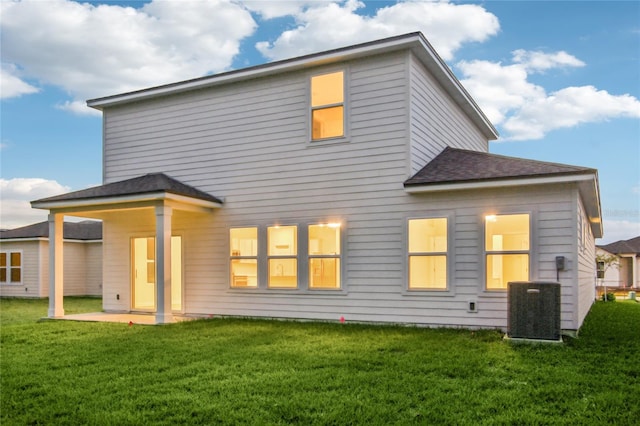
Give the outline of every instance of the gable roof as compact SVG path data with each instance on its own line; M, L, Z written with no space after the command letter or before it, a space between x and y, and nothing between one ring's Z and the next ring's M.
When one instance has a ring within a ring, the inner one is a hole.
M316 66L342 62L365 57L409 49L476 125L489 140L497 139L498 132L450 69L420 31L402 35L306 55L212 75L130 92L88 100L87 106L100 110L114 106L201 89L262 77L305 69Z
M598 246L610 253L617 254L640 254L640 236L627 240L622 240L612 243L606 245Z
M94 221L83 221L81 222L63 222L63 238L67 239L88 241L91 240L102 240L102 222ZM13 229L0 231L0 239L21 239L44 238L48 238L49 234L49 223L45 221Z
M505 156L475 151L446 147L442 152L412 177L404 182L405 186L437 184L442 183L459 183L521 178L561 176L565 175L586 174L590 175L598 173L596 169Z
M32 202L33 207L48 208L44 205L61 202L68 202L84 200L90 200L94 201L102 199L108 199L117 197L146 195L160 193L168 193L200 200L221 204L222 200L212 195L170 177L163 173L152 173L138 177L81 190L60 195L41 199Z
M597 169L511 157L448 147L413 176L404 182L405 191L409 193L421 193L489 188L512 187L527 185L576 182L595 238L601 238L603 233Z

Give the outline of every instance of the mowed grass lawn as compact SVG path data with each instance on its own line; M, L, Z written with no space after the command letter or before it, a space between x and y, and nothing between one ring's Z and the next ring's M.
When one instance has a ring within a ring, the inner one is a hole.
M0 299L1 425L31 425L262 424L636 424L640 421L640 304L629 302L596 303L578 338L561 345L516 345L503 341L500 332L417 328L411 327L235 319L209 319L163 326L150 326L62 321L38 321L47 311L47 300ZM100 300L69 298L64 301L67 313L100 310Z

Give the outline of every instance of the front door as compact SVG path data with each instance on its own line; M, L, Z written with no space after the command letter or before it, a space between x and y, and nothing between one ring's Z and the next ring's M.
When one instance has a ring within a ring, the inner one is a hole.
M156 268L155 245L155 237L141 237L132 239L132 310L156 312ZM173 311L182 311L182 261L181 236L172 236L171 245L171 268L172 274L171 278L172 306Z

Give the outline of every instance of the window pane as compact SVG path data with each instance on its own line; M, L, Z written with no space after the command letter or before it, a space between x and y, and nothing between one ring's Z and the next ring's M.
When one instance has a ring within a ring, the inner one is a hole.
M312 112L312 139L318 139L343 136L344 132L343 119L343 112L344 108L341 106L327 108L314 110Z
M339 103L343 102L344 93L343 84L343 71L311 77L311 103L312 107Z
M233 259L231 262L231 279L232 287L250 287L257 288L257 259Z
M248 228L234 228L230 230L230 256L257 256L257 234L258 232L256 227L250 227Z
M21 253L17 252L15 252L10 254L11 262L11 266L13 267L17 267L21 266Z
M486 240L485 243L487 251L500 251L529 250L529 214L518 214L516 215L493 215L485 217L486 229L485 236Z
M507 282L518 281L529 281L529 254L498 254L496 255L487 255L487 275L486 280L488 289L507 289Z
M0 253L0 266L2 267L6 267L7 265L7 254L5 253Z
M447 218L436 218L434 219L415 219L409 220L409 227L408 231L409 237L409 253L435 253L447 251Z
M297 259L293 258L288 259L269 259L269 287L288 288L297 288Z
M15 282L21 282L21 269L19 268L11 268L11 282L17 283Z
M409 287L412 289L447 289L447 256L410 256L409 261Z
M309 225L309 255L340 255L340 224L321 224L319 225Z
M7 271L5 267L1 267L0 270L0 282L6 282L7 280Z
M309 260L309 282L310 288L340 288L340 258L313 258Z
M297 255L297 247L296 243L297 239L297 226L277 226L268 228L268 256L278 256Z

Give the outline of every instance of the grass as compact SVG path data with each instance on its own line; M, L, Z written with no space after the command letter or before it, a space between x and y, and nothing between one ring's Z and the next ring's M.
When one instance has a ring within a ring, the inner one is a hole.
M124 324L38 321L47 311L47 300L1 299L0 304L0 362L1 384L0 419L1 425L74 424L125 425L158 424L566 424L636 424L639 418L640 304L623 302L595 304L578 338L556 346L510 344L497 332L331 323L309 323L240 319L211 319L161 326L131 326ZM75 298L64 300L67 313L99 310L100 300Z

